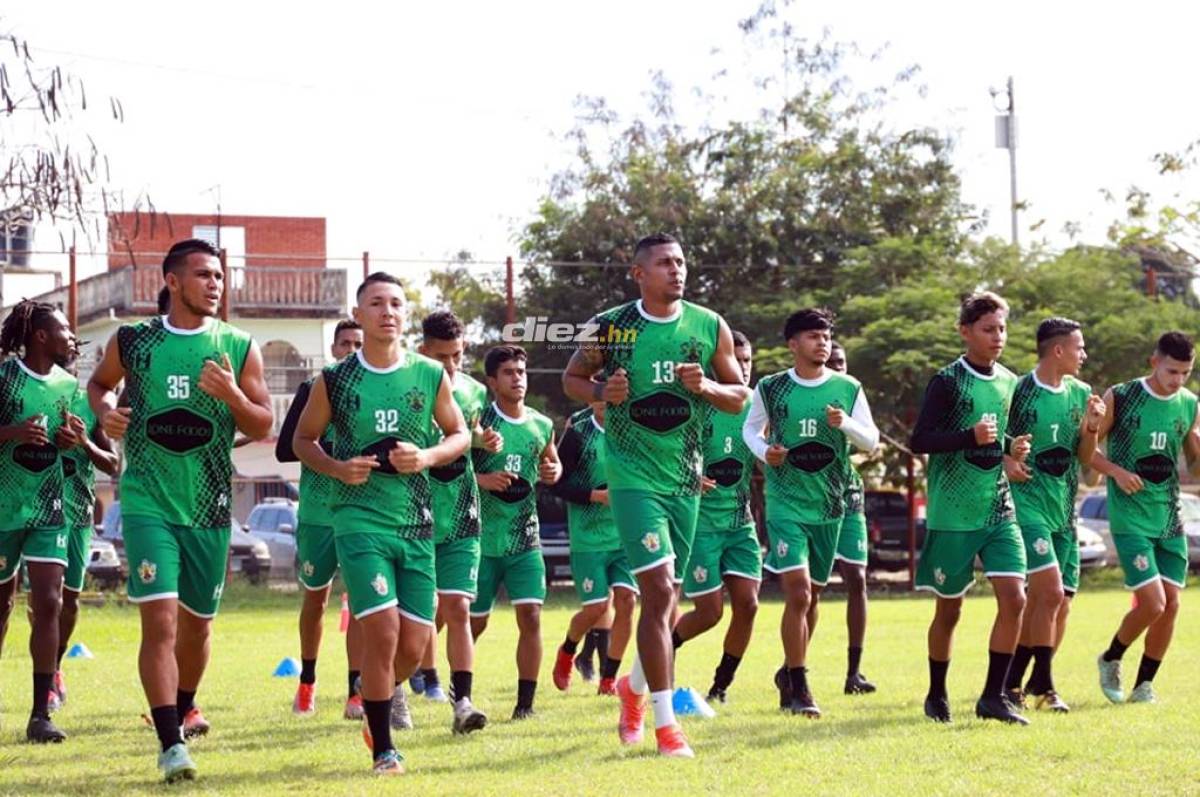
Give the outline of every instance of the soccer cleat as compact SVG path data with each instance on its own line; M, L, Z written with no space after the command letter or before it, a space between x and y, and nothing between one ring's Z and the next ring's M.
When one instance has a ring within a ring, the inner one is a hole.
M535 712L532 706L522 706L518 704L514 709L512 713L511 719L515 721L520 720L528 719L535 716Z
M568 653L560 647L557 651L555 663L552 674L552 680L557 689L561 691L565 691L569 688L574 660L574 655Z
M616 678L601 678L598 685L597 694L604 696L617 696L616 682Z
M394 749L384 751L374 758L373 767L373 773L376 775L401 775L405 773L405 769L403 765L403 757Z
M800 715L812 719L817 719L821 717L821 712L810 692L805 691L799 694L794 694L789 709L792 715Z
M30 717L26 731L26 738L28 742L40 744L53 743L61 743L67 738L65 733L58 729L51 720L48 714L35 714Z
M450 701L440 684L428 685L424 692L424 697L431 702L445 703Z
M1026 698L1026 694L1021 688L1012 688L1003 690L1003 698L1013 710L1019 712L1028 708Z
M975 711L978 718L988 720L996 720L1010 724L1028 725L1029 721L1010 705L1006 700L1001 697L984 696L977 701Z
M774 684L779 691L779 705L781 709L786 709L790 708L792 701L792 694L789 675L787 671L786 664L777 670L774 676Z
M364 712L361 695L356 694L346 700L344 711L343 718L347 720L358 720L363 718Z
M1046 692L1035 696L1035 709L1040 711L1045 710L1064 714L1069 712L1069 707L1058 695L1053 689Z
M656 728L656 738L658 751L660 755L668 757L689 758L694 758L694 753L683 733L682 728L677 724Z
M1148 680L1136 685L1129 695L1128 702L1133 703L1156 703L1155 695L1151 684Z
M184 743L178 743L159 754L158 759L158 768L163 774L165 782L172 783L181 780L194 780L197 775L197 767L190 757L187 747Z
M582 657L575 658L574 667L579 674L583 681L589 683L594 681L596 676L593 663L589 657Z
M302 716L310 716L316 713L315 698L315 684L310 684L300 683L294 698L292 710L295 715Z
M877 687L865 678L862 674L857 672L847 676L844 686L844 693L847 695L875 693Z
M53 691L57 694L60 706L66 704L67 700L67 689L64 676L61 670L56 670L53 683Z
M456 734L467 734L485 727L487 722L487 717L483 712L474 707L469 698L463 697L454 703L452 731Z
M402 685L397 685L393 695L390 716L390 725L393 730L411 730L414 726L408 702Z
M425 689L425 681L424 674L419 670L409 677L409 684L410 688L414 694L422 694Z
M718 702L722 704L726 703L727 697L726 690L713 686L709 691L706 699L708 703Z
M206 720L198 707L192 707L185 716L182 726L182 734L185 741L194 738L206 735L209 731L211 727L208 721Z
M55 690L51 689L48 694L47 701L47 711L52 713L56 712L62 708L62 702L59 696Z
M1099 672L1100 687L1105 697L1112 703L1124 703L1125 696L1121 684L1121 661L1106 661L1101 654L1097 661Z
M951 713L947 696L939 696L927 695L924 704L924 712L927 717L935 722L944 723L951 723Z
M646 707L646 694L639 695L633 692L629 684L629 676L623 676L617 681L616 689L620 704L620 713L618 727L620 741L624 744L636 744L641 742L643 738L643 726Z

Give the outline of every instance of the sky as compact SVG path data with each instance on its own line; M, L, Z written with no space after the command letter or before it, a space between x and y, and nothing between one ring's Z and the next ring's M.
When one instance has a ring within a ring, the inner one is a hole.
M84 78L90 98L118 95L126 113L122 124L92 112L75 120L93 134L110 158L114 185L130 197L146 192L161 211L202 212L215 208L217 190L225 213L326 216L329 256L442 260L463 248L488 261L518 254L514 236L531 217L553 173L571 164L572 149L562 136L576 124L576 96L602 96L626 119L643 110L652 72L661 70L678 90L677 109L687 122L750 117L761 98L736 76L775 63L776 50L749 47L736 22L757 8L756 0L712 3L642 0L430 4L234 2L219 0L187 5L139 0L105 3L44 0L10 7L0 24L29 42L40 63L57 63ZM853 68L861 84L915 62L927 95L898 102L884 113L894 127L931 126L952 138L965 199L991 218L985 233L1009 237L1008 153L995 147L991 88L1014 76L1019 127L1019 197L1030 205L1022 224L1046 220L1034 237L1064 247L1063 223L1081 222L1087 240L1099 241L1119 209L1104 203L1099 190L1141 185L1162 198L1200 199L1200 177L1158 178L1149 158L1200 138L1200 109L1185 84L1194 73L1194 5L1149 0L1108 12L1095 3L1014 0L1006 3L895 2L817 3L798 0L782 11L801 36L856 42L864 51L889 48L879 66ZM692 101L694 86L717 96L717 105L705 111ZM57 239L43 236L38 246L57 246ZM714 80L723 66L734 76Z

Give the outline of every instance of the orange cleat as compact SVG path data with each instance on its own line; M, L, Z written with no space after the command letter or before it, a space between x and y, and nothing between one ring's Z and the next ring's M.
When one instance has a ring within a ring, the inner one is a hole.
M620 739L623 744L636 744L641 742L643 738L643 725L646 708L646 695L634 693L629 684L629 676L623 676L617 681L616 690L620 703L620 716L618 726Z
M310 684L300 683L294 698L293 707L293 713L300 716L310 716L316 713L315 700L315 684Z
M681 727L677 724L656 728L657 750L662 756L685 758L694 758L694 753L684 735Z
M557 689L561 691L566 691L569 687L571 681L574 659L574 655L566 652L560 647L557 651L557 655L552 675L553 682Z

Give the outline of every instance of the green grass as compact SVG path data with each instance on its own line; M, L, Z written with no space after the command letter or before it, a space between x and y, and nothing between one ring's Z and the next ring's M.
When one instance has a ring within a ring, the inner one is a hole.
M1056 661L1058 687L1073 709L1069 716L1036 715L1027 729L981 723L971 715L986 663L985 645L994 607L982 594L967 601L949 679L957 722L948 728L927 723L920 712L926 677L924 638L933 603L926 599L890 599L873 602L864 669L881 689L875 696L845 697L840 691L845 656L844 603L829 600L810 660L811 683L826 717L814 722L779 714L769 680L780 659L778 602L763 602L757 634L725 706L716 720L684 720L698 757L694 762L659 760L650 741L635 749L621 749L615 735L616 703L577 681L568 695L555 691L548 672L573 607L566 593L555 598L544 614L545 661L535 720L509 723L515 688L515 626L510 609L501 606L479 648L475 701L491 714L492 725L467 739L450 735L448 707L414 700L417 731L396 735L411 770L406 777L382 783L368 774L370 759L355 724L340 719L346 677L335 608L329 613L317 717L297 720L289 712L296 679L273 678L270 671L283 656L295 655L295 597L232 589L215 627L212 663L198 699L215 730L192 746L202 778L170 788L173 793L270 794L545 794L806 793L819 794L1092 794L1100 792L1186 794L1200 791L1195 715L1200 693L1195 667L1200 638L1186 602L1173 648L1156 682L1159 705L1110 706L1097 688L1094 657L1105 646L1130 598L1118 590L1086 591L1077 598L1065 647ZM35 747L23 743L30 677L23 612L15 612L0 669L0 794L132 794L165 792L155 769L156 738L138 717L145 709L136 670L137 612L130 606L84 608L77 635L97 658L65 662L71 700L56 719L71 737L63 746ZM720 634L710 633L680 650L678 682L705 690L720 654ZM1127 673L1137 666L1140 643L1127 656Z

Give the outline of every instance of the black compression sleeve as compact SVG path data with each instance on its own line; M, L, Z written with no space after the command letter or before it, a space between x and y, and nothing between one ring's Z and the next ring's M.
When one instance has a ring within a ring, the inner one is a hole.
M935 375L929 382L919 416L910 440L910 446L915 453L943 453L974 448L976 444L973 428L958 430L947 430L940 427L942 421L952 408L953 396L943 376Z
M293 439L298 420L307 402L310 393L311 383L306 381L300 385L292 401L279 433L275 450L276 459L280 462L294 462L299 460L293 449Z

